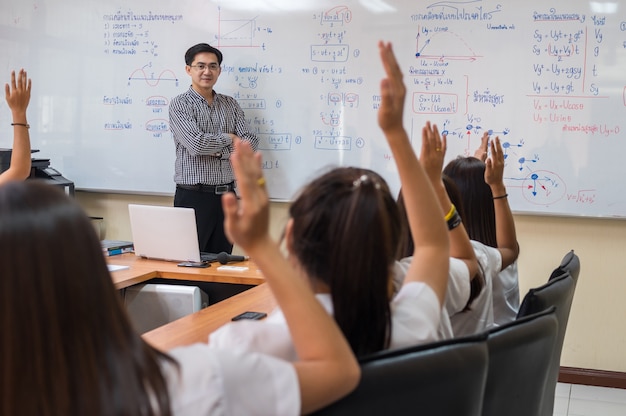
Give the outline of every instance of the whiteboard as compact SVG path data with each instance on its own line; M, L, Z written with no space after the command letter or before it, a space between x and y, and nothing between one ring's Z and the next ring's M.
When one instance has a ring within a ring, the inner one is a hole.
M475 1L348 0L340 2L320 0L239 0L221 1L179 0L170 2L90 0L2 1L0 8L0 71L4 81L12 69L26 68L33 80L33 95L29 111L33 148L81 190L173 195L174 149L168 122L169 99L189 89L190 80L184 69L184 52L194 43L207 42L224 51L223 71L215 89L238 99L252 128L258 135L271 197L276 200L290 200L304 183L331 166L354 165L372 168L384 176L395 193L400 186L390 151L376 123L380 80L383 74L376 45L379 39L392 41L402 66L408 91L404 121L415 148L419 150L421 126L429 119L448 134L448 159L473 153L486 129L502 139L507 154L505 180L514 212L572 216L626 217L625 145L626 95L626 3L616 0L592 2L579 0ZM3 99L0 109L0 147L11 147L10 113Z

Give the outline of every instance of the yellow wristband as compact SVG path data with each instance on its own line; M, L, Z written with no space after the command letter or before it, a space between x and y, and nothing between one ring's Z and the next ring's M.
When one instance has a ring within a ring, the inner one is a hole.
M454 204L451 204L451 206L449 212L445 215L444 219L446 222L450 220L454 215L456 212L456 208Z

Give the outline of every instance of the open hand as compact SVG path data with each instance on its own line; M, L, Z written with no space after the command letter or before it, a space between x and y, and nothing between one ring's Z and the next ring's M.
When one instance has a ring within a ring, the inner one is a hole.
M15 71L12 71L10 84L5 84L5 95L9 108L15 113L25 113L30 100L31 88L31 80L27 78L27 73L22 68L16 77Z
M263 244L269 236L269 200L261 165L261 153L255 153L248 142L236 139L234 143L235 151L230 157L237 182L237 186L240 196L238 201L234 193L227 193L222 196L222 201L225 217L225 233L230 241L242 247L245 251L249 251L257 244Z
M381 104L378 111L378 123L383 131L387 131L397 129L403 129L403 111L406 92L406 88L403 82L403 75L393 52L391 44L380 41L379 46L380 55L387 78L382 79L380 84L381 96Z
M428 120L422 130L422 144L420 157L420 161L428 176L432 183L440 181L443 167L444 159L447 147L446 136L441 136L435 123L431 127L431 123Z
M484 132L481 138L481 143L479 147L475 150L474 157L484 162L487 160L488 150L489 136L488 132Z
M490 157L486 160L485 181L488 185L493 186L503 184L504 156L499 137L496 137L490 144Z

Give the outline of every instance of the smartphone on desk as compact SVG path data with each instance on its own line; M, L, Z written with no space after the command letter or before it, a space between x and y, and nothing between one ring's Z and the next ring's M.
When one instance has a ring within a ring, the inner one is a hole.
M245 319L258 320L265 318L267 314L263 312L260 312L246 311L232 318L232 321L236 321Z
M188 262L184 262L178 263L178 267L186 267L205 268L210 267L210 263L208 262L200 261L202 262L186 261Z

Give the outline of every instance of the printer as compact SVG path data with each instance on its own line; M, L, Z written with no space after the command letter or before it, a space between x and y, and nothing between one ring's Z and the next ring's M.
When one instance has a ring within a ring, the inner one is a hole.
M45 159L31 158L31 172L28 179L35 179L57 186L61 186L68 195L74 196L74 183L62 176L62 174L50 166L50 159ZM12 149L0 148L0 172L7 170L9 168L10 164ZM30 153L35 153L40 150L33 149Z

